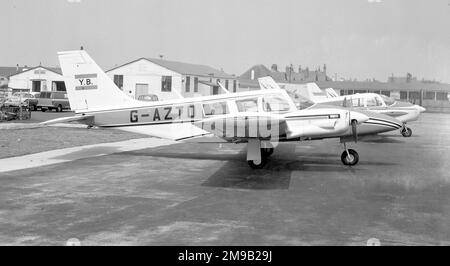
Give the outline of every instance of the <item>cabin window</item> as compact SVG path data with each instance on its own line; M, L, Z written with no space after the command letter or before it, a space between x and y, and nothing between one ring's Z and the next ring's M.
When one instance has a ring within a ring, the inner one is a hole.
M228 109L227 104L226 102L216 102L214 103L209 103L203 104L203 106L204 114L207 116L217 115L221 115L228 114L229 113Z
M361 98L352 98L352 107L364 107L363 102Z
M172 76L162 76L162 80L161 91L164 92L171 92L172 86Z
M380 101L375 97L373 98L368 98L367 101L367 107L380 106L382 105L381 101Z
M282 97L274 95L268 95L270 96L265 96L263 99L263 110L266 112L278 112L289 111L290 107L289 103Z
M250 98L252 99L237 100L236 103L237 107L239 112L257 112L258 110L258 103L257 98Z
M123 75L114 75L114 82L117 86L118 88L122 90L123 88Z

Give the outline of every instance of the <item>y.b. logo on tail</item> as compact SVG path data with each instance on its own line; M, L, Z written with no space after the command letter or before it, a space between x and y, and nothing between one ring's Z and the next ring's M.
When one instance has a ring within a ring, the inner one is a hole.
M80 75L75 75L75 79L77 80L77 85L75 88L75 90L90 90L97 89L97 74L84 74Z

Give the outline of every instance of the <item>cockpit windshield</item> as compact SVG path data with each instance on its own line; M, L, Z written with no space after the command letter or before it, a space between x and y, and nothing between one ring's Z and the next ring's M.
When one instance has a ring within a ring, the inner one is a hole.
M287 91L288 94L294 103L297 109L302 110L314 105L314 102L313 102L305 97L304 97L298 93L293 92L291 91Z
M395 102L395 100L391 98L384 95L381 95L382 98L386 105L389 106L393 105Z
M278 95L267 95L262 98L263 110L266 112L282 112L289 111L290 107L289 102L285 99L282 97Z

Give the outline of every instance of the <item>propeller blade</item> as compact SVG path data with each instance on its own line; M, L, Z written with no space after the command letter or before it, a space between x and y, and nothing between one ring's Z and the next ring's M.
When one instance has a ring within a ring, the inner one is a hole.
M358 121L354 120L351 122L352 130L353 138L355 142L356 144L358 139L357 130L357 122Z

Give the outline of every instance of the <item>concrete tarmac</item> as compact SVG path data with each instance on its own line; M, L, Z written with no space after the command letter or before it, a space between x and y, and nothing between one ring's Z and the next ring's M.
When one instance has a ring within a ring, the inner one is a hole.
M398 131L388 133L374 140L349 145L360 153L360 163L353 167L343 166L340 160L342 148L338 140L330 140L280 144L263 170L251 170L245 161L245 145L210 143L201 144L183 143L80 159L80 151L69 161L45 166L0 173L0 245L65 245L68 239L77 238L84 245L366 245L368 238L378 238L382 245L450 245L450 115L424 113L420 120L409 125L413 130L412 138L403 138Z

